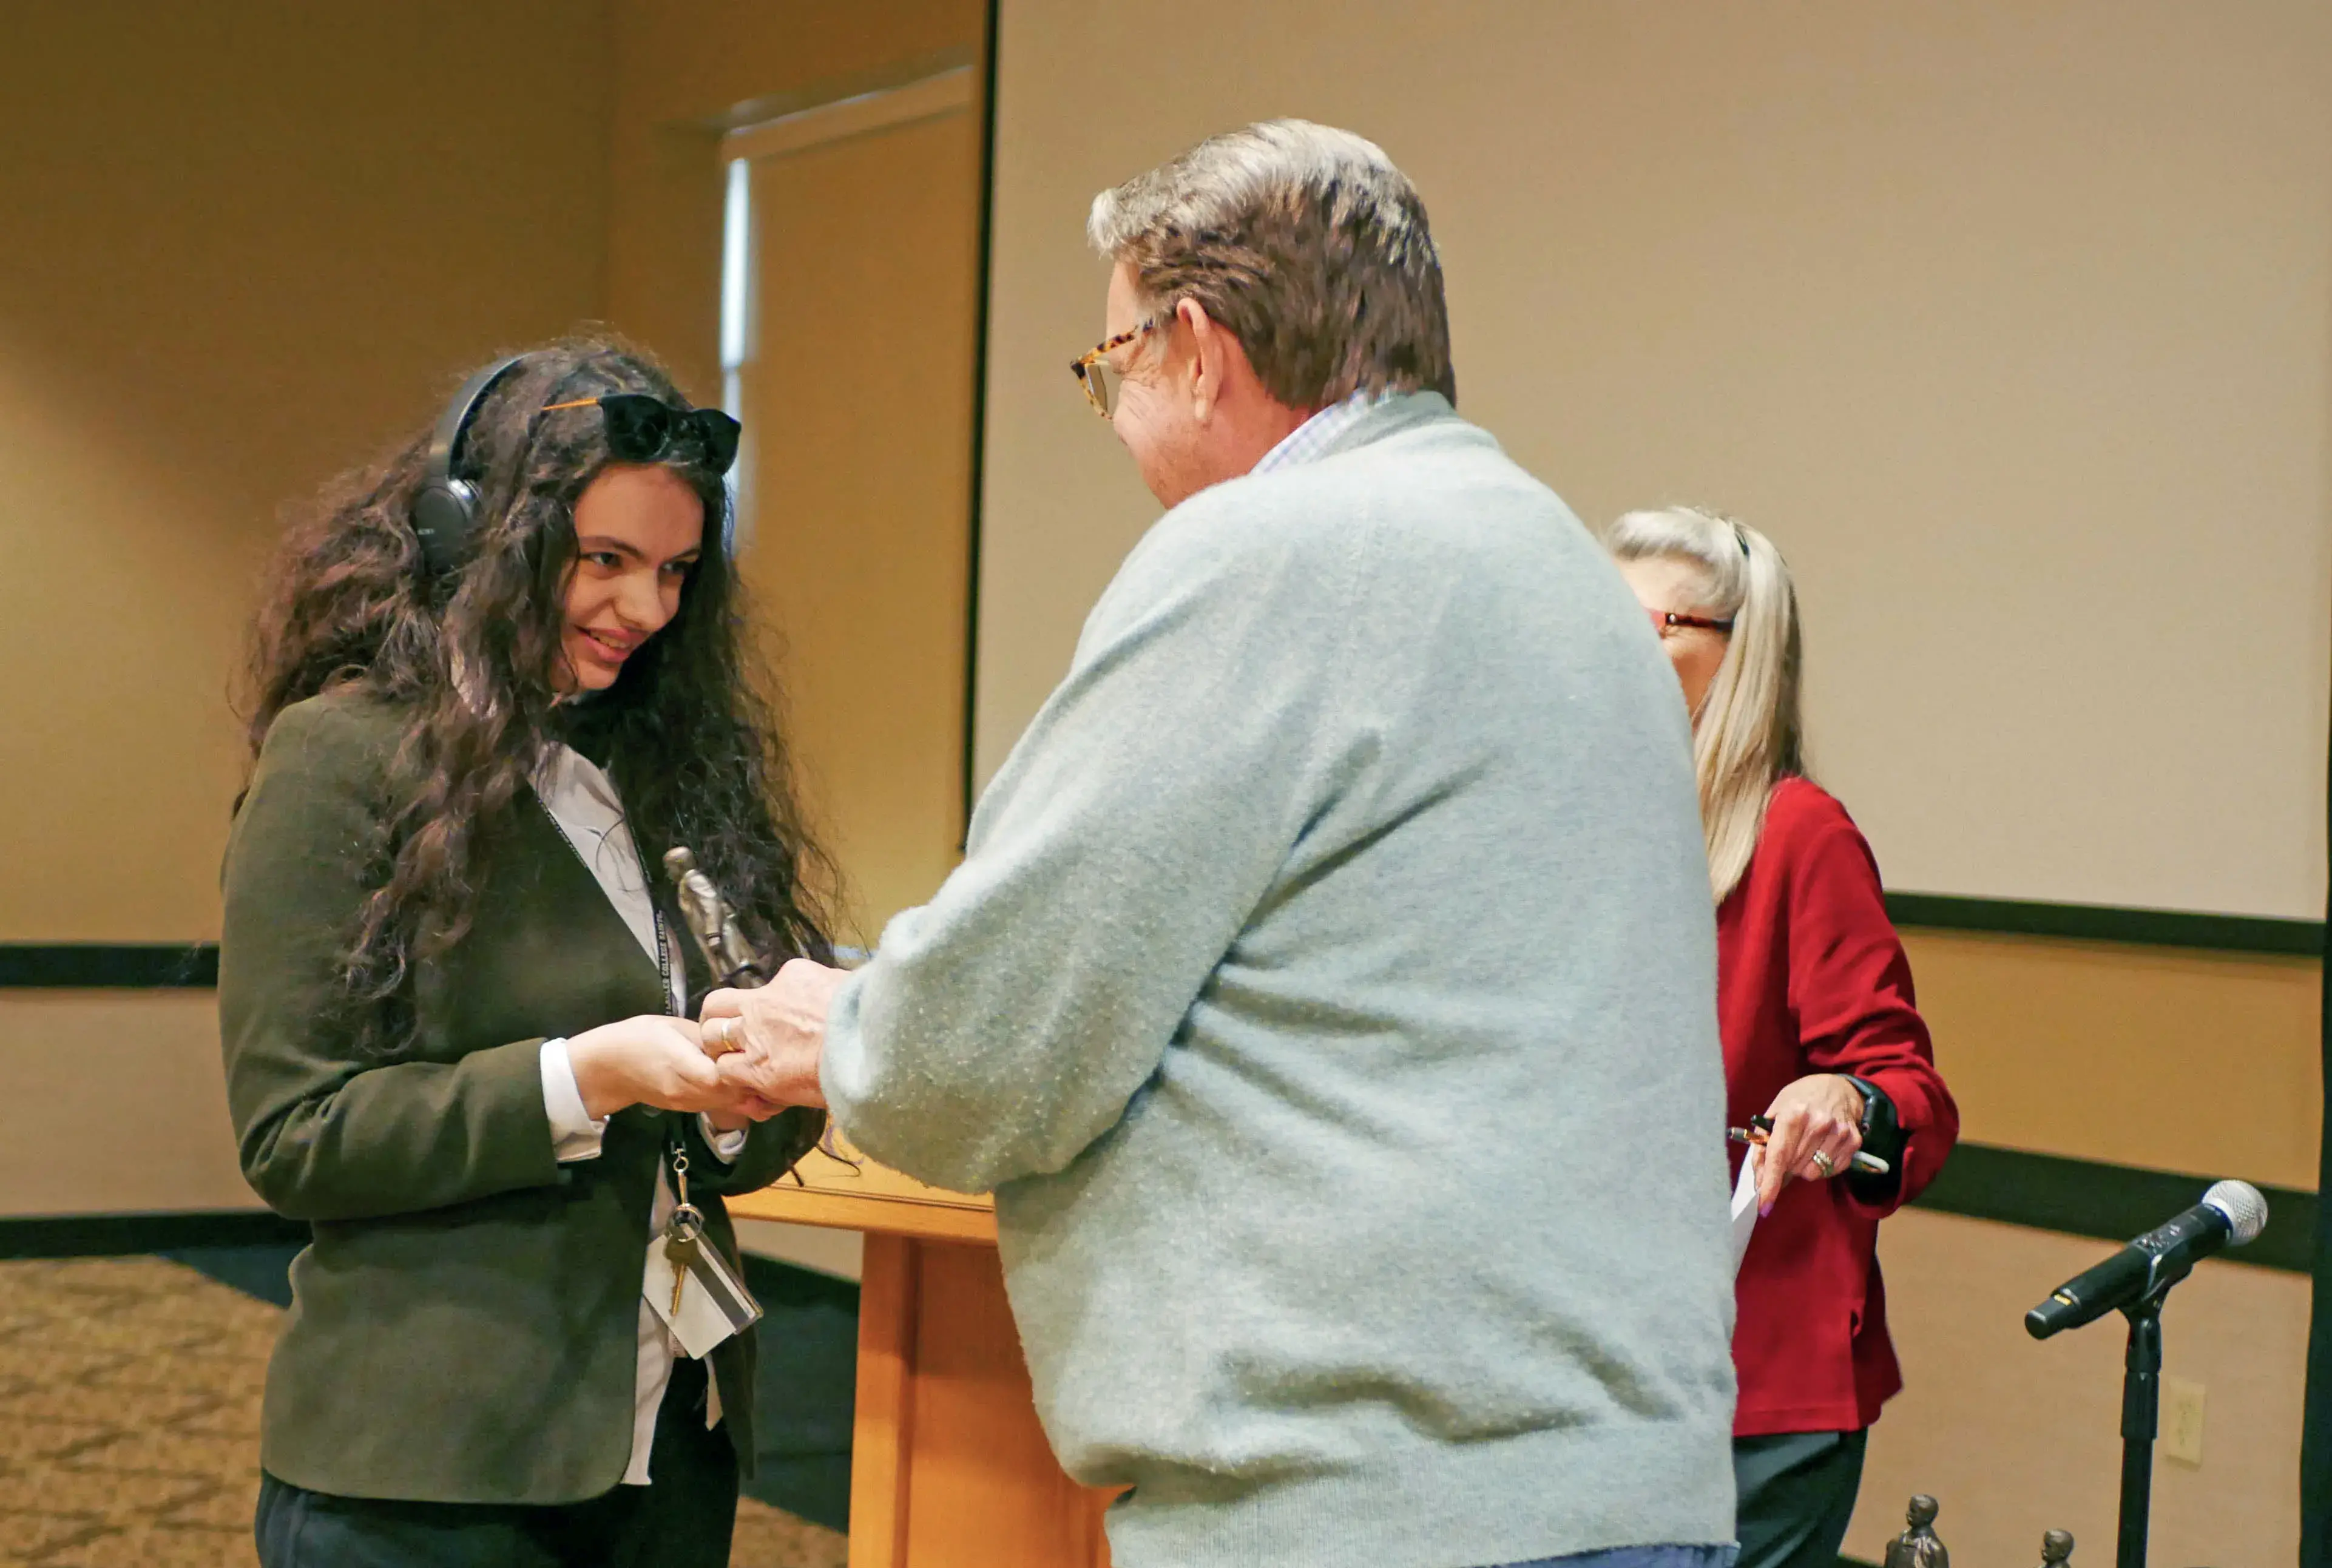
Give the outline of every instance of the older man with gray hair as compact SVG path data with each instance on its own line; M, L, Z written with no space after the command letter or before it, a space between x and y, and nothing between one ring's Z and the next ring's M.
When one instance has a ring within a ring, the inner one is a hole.
M798 961L765 991L720 993L704 1009L725 1070L774 1101L824 1103L870 1155L940 1186L995 1192L1001 1255L1045 1428L1072 1477L1130 1488L1107 1522L1117 1568L1472 1568L1593 1555L1619 1568L1719 1568L1733 1537L1731 1310L1713 928L1684 712L1640 608L1563 503L1457 414L1439 263L1417 193L1376 146L1343 131L1279 120L1215 138L1094 201L1090 237L1112 263L1104 339L1075 368L1165 508L1091 613L1071 668L979 803L964 863L927 905L896 917L870 964L848 977Z

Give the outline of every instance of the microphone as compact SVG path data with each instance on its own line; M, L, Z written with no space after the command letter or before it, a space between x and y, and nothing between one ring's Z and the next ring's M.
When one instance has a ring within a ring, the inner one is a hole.
M2260 1192L2247 1182L2229 1179L2212 1185L2198 1204L2129 1243L2111 1257L2065 1283L2025 1315L2025 1327L2036 1341L2086 1324L2108 1312L2153 1296L2183 1278L2197 1262L2226 1247L2245 1245L2259 1237L2268 1219L2268 1205Z

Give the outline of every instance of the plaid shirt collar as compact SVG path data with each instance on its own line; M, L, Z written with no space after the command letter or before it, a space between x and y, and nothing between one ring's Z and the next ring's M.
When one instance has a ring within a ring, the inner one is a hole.
M1255 475L1317 459L1332 444L1369 413L1376 401L1366 391L1357 391L1346 398L1314 414L1263 456L1249 472Z

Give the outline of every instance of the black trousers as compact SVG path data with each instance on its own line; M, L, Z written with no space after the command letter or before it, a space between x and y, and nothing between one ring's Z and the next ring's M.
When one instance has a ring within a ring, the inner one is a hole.
M704 1428L707 1371L702 1362L680 1359L659 1410L647 1487L618 1485L599 1496L564 1506L518 1506L427 1503L344 1497L308 1491L263 1473L254 1533L263 1568L727 1568L738 1496L738 1472L726 1422L708 1432Z
M1735 1438L1733 1447L1737 1497L1738 1568L1836 1568L1839 1551L1850 1521L1864 1465L1866 1430Z

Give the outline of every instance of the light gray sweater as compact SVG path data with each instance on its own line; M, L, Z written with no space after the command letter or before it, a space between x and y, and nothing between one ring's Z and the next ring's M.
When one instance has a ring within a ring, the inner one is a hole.
M979 803L965 861L928 905L898 915L831 1014L822 1085L844 1129L871 1154L931 1183L995 1193L1003 1263L1045 1429L1071 1476L1134 1488L1108 1519L1117 1568L1471 1568L1627 1544L1732 1540L1730 1277L1713 923L1682 703L1644 615L1578 520L1435 394L1387 398L1314 461L1217 485L1169 512L1137 546L1089 617L1071 669Z

